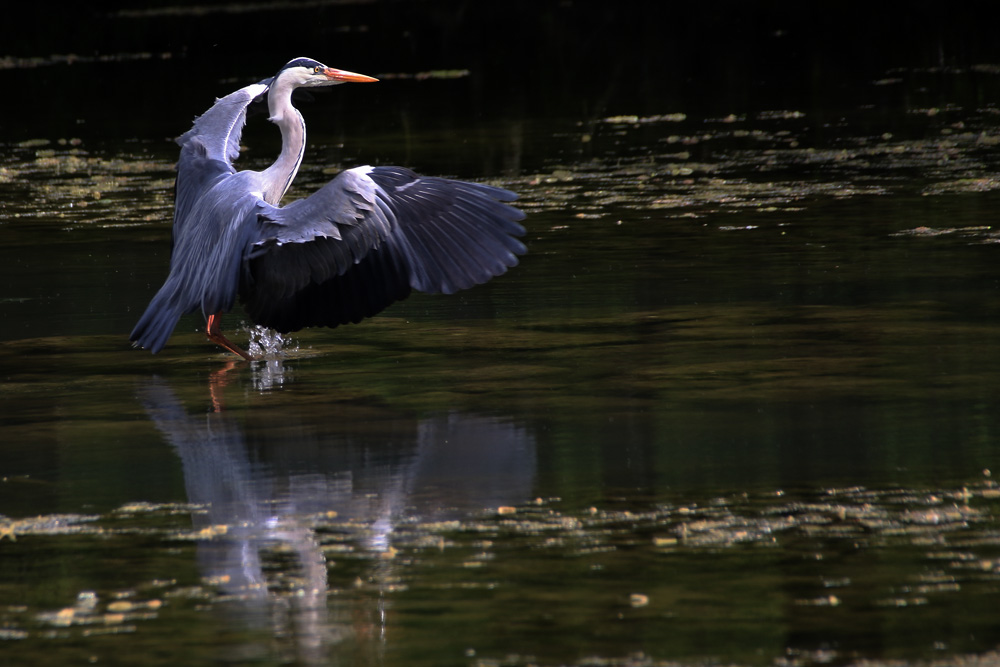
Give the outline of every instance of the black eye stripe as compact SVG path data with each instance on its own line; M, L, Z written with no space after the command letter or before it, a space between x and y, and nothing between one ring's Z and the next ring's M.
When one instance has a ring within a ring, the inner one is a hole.
M325 66L321 63L315 60L308 58L296 58L285 65L279 72L294 67L301 67L314 72L315 73L320 73L324 70Z

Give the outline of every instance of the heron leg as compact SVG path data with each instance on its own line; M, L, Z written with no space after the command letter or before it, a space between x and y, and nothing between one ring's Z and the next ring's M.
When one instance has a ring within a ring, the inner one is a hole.
M254 359L239 347L227 340L225 336L221 333L220 324L222 312L207 316L206 336L209 340L221 346L231 352L240 356L249 362Z

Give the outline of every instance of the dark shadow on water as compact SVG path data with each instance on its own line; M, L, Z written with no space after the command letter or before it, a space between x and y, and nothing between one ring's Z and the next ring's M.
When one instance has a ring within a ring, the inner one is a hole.
M410 542L421 524L465 518L528 500L533 487L536 463L535 440L529 431L507 420L454 412L417 419L403 417L375 422L347 407L336 416L311 423L297 414L269 415L270 425L246 420L224 407L225 382L210 385L216 410L201 414L189 410L165 380L152 376L138 387L138 398L147 415L180 457L198 543L197 560L202 578L216 586L223 602L216 606L239 628L253 632L261 644L307 664L341 664L342 651L378 656L385 650L387 603L380 591L394 585L399 575L393 561L400 529ZM329 554L357 562L360 566L336 567ZM255 379L276 371L274 363L255 371ZM326 428L333 420L342 425L339 431Z

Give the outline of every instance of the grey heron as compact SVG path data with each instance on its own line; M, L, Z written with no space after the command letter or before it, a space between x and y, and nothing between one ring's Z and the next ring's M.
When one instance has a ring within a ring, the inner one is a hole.
M222 336L219 318L232 308L238 295L251 321L284 333L310 326L336 326L360 321L407 297L411 290L449 294L487 281L516 265L526 248L517 237L524 235L523 212L507 203L518 199L514 192L487 185L419 175L403 167L365 166L347 169L307 197L282 205L281 201L301 165L305 147L305 122L290 100L296 88L378 81L372 77L332 68L308 58L292 59L274 76L220 98L177 141L181 147L177 170L169 275L130 334L133 345L156 353L163 348L181 316L199 309L205 317L207 338L247 360L251 356ZM266 94L270 121L279 126L283 144L276 162L262 171L234 169L249 104Z

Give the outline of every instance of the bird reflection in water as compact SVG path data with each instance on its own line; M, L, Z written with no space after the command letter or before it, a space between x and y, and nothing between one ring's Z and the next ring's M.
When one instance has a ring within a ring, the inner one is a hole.
M138 389L139 400L153 423L180 456L189 502L198 508L191 516L199 539L197 555L201 577L219 587L221 608L241 626L269 638L270 645L255 648L309 664L347 664L380 656L388 643L389 586L405 574L392 554L401 523L411 538L421 523L473 516L501 506L521 503L530 498L535 474L535 442L529 430L502 419L452 412L420 420L369 408L334 405L312 414L281 409L281 425L274 420L275 410L263 405L252 411L226 411L220 394L225 384L217 382L211 389L213 412L189 412L166 382L154 377ZM348 558L342 567L327 561L325 550L347 550ZM257 361L257 380L276 371Z

